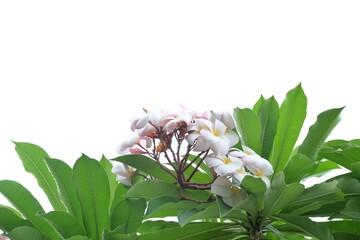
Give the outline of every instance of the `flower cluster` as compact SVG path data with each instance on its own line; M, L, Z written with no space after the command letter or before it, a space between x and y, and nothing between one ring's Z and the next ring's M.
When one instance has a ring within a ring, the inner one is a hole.
M239 184L246 175L250 175L262 178L269 187L269 180L267 176L271 175L273 171L271 164L265 159L262 158L249 148L243 145L241 150L233 147L239 142L239 137L235 129L236 126L232 117L229 112L217 112L209 111L199 112L186 109L177 113L166 110L146 110L144 115L133 120L131 126L131 130L135 133L120 145L117 150L120 155L127 154L146 154L158 162L164 170L170 173L181 187L185 188L202 189L211 189L212 192L223 197L225 203L232 206L234 195L238 198L241 195L238 186L234 186L230 179L235 178ZM190 181L203 162L214 171L214 180L207 185L194 183ZM118 174L118 181L128 185L130 184L130 178L134 173L133 169L126 167L114 167L113 172ZM184 172L190 166L194 166L194 172L188 177L184 177Z

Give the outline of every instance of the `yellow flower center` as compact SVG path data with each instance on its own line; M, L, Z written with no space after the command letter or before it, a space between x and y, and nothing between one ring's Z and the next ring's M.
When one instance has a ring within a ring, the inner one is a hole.
M215 129L213 133L216 137L219 137L220 136L220 132L219 131Z
M231 192L236 193L240 191L239 188L232 186L231 187Z
M232 162L230 158L225 157L223 160L224 164L228 164Z
M259 169L257 169L255 174L258 176L262 176L263 174L263 172Z

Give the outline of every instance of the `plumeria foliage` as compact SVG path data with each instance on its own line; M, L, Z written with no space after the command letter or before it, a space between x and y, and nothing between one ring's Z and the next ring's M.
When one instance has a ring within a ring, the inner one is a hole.
M29 143L13 142L26 171L34 176L47 197L53 209L47 212L33 195L23 185L11 180L0 180L0 192L11 204L0 205L0 228L3 232L2 238L21 240L55 239L82 240L138 239L142 240L161 239L259 239L279 240L284 239L318 239L323 240L360 239L360 140L326 140L339 121L343 108L335 108L320 113L303 140L298 139L306 116L307 100L302 88L299 84L288 93L280 105L273 96L267 99L261 96L252 108L235 108L234 112L205 110L199 111L183 108L178 111L158 109L143 109L143 113L129 124L131 136L124 140L117 148L119 156L110 161L104 156L99 161L82 154L72 168L63 161L51 157L40 147ZM311 186L312 180L321 176L329 176L318 183Z

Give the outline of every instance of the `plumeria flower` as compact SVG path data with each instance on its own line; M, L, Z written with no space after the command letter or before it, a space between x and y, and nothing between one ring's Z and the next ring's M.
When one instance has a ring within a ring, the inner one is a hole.
M244 166L240 167L242 168L235 170L237 171L232 172L232 176L234 177L241 183L245 176L250 175L251 175L250 173L246 171Z
M175 114L170 112L166 110L159 110L155 109L153 110L144 110L147 112L143 116L136 118L132 121L131 128L132 131L138 130L144 128L146 125L151 123L151 125L156 126L163 126L169 121L175 118Z
M215 122L216 119L224 123L230 131L236 127L235 124L235 123L230 113L226 111L211 111L210 117L209 120L213 122Z
M273 168L269 161L256 154L253 150L248 147L244 146L243 147L244 152L238 151L237 155L240 156L240 154L246 168L254 175L258 177L262 178L268 187L270 186L270 181L268 177L270 175L274 173Z
M135 154L143 154L147 152L143 149L151 147L152 143L151 139L148 137L140 137L137 135L133 135L125 141L119 146L118 145L117 152L121 155L123 155L128 153Z
M232 131L228 132L225 124L220 121L216 119L214 123L208 120L202 119L198 119L189 130L193 130L193 132L187 136L187 140L190 144L194 144L195 140L196 140L194 151L205 151L210 149L217 155L225 155L229 150L229 148L237 143L239 139L237 134Z
M205 158L205 162L209 167L213 167L216 173L217 173L221 176L225 176L230 174L238 170L239 169L243 168L243 163L241 159L241 158L232 155L231 151L228 155L218 156L214 154L211 154Z
M164 129L165 131L172 132L176 130L181 126L186 126L186 127L190 124L193 119L194 116L193 116L192 112L182 112L173 119L169 121L165 124Z
M131 180L131 178L134 174L136 170L136 169L124 164L116 164L112 169L112 173L116 174L117 175L116 179L118 182L128 186L130 186L132 185Z
M243 200L246 196L246 194L243 190L236 186L233 186L231 182L228 178L224 177L219 177L212 183L211 188L211 192L217 195L222 197L223 201L228 205L232 207L234 206Z

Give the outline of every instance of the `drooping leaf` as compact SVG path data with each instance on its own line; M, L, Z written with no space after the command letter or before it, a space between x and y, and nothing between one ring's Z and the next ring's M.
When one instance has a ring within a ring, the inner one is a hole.
M28 226L20 226L22 227L18 227L12 230L8 235L11 238L9 239L20 240L48 240L48 238L47 238L36 229Z
M45 214L39 215L43 218L64 238L69 238L76 235L85 236L86 234L84 229L80 222L71 215L65 212L57 211L52 211Z
M298 216L290 214L278 214L280 215L275 215L271 218L283 221L297 228L302 231L311 235L319 239L333 240L332 234L331 233L328 228L323 226L319 223L310 220L308 217Z
M250 109L246 108L243 109L237 108L234 109L234 114L233 114L238 132L240 133L241 138L241 142L243 146L247 146L254 150L255 152L260 153L260 123L259 119L254 112Z
M162 169L158 163L152 159L148 157L141 155L124 155L111 160L120 162L126 164L139 170L156 178L160 180L163 180L167 182L174 182L174 178L168 173Z
M73 169L73 179L81 206L83 216L84 226L88 237L92 239L101 239L103 229L110 227L109 215L110 193L108 178L103 168L99 162L84 155L82 155L76 162Z
M271 188L267 191L265 199L264 208L263 213L264 217L270 216L279 212L287 206L291 202L298 198L298 197L304 190L304 186L299 183L293 183L289 185L286 185L284 179L284 175L282 172L275 175L271 184Z
M28 221L22 218L21 216L16 210L9 207L0 205L0 229L6 232L9 232L18 227L22 226L26 226L33 227L33 225Z
M303 178L304 177L315 171L317 167L316 163L309 158L305 155L301 154L296 154L296 155L292 157L287 166L284 170L285 177L285 181L288 183L296 182L300 182Z
M260 154L263 158L268 159L269 159L270 154L273 144L275 136L277 129L277 124L279 117L279 106L277 102L274 97L272 97L264 101L259 110L258 116L260 121L261 129L260 138L261 150Z
M291 153L298 137L304 121L306 116L307 99L302 89L301 84L296 87L288 92L285 99L280 108L277 129L272 149L269 160L273 166L275 174L281 171L286 167Z
M70 166L69 166L64 162L60 160L49 158L44 158L50 170L53 175L56 182L60 198L62 201L68 213L69 213L73 216L81 223L83 222L81 209L80 202L77 195L73 180L73 171Z
M134 199L126 199L118 203L114 208L111 218L111 229L116 229L119 225L124 225L125 232L121 232L125 234L131 233L135 233L141 224L143 220L146 207L146 201L142 198L136 200Z
M56 183L45 162L44 158L49 157L47 153L40 147L33 144L21 142L15 142L15 149L19 156L21 160L26 171L32 174L36 179L39 185L42 189L48 198L54 210L60 210L64 212L65 208L60 199L57 189Z
M336 109L332 109L325 111L318 115L316 122L309 128L309 131L303 142L300 146L298 152L303 154L307 156L311 159L316 160L317 155L320 149L331 132L333 130L340 120L340 114L343 108L338 108Z

